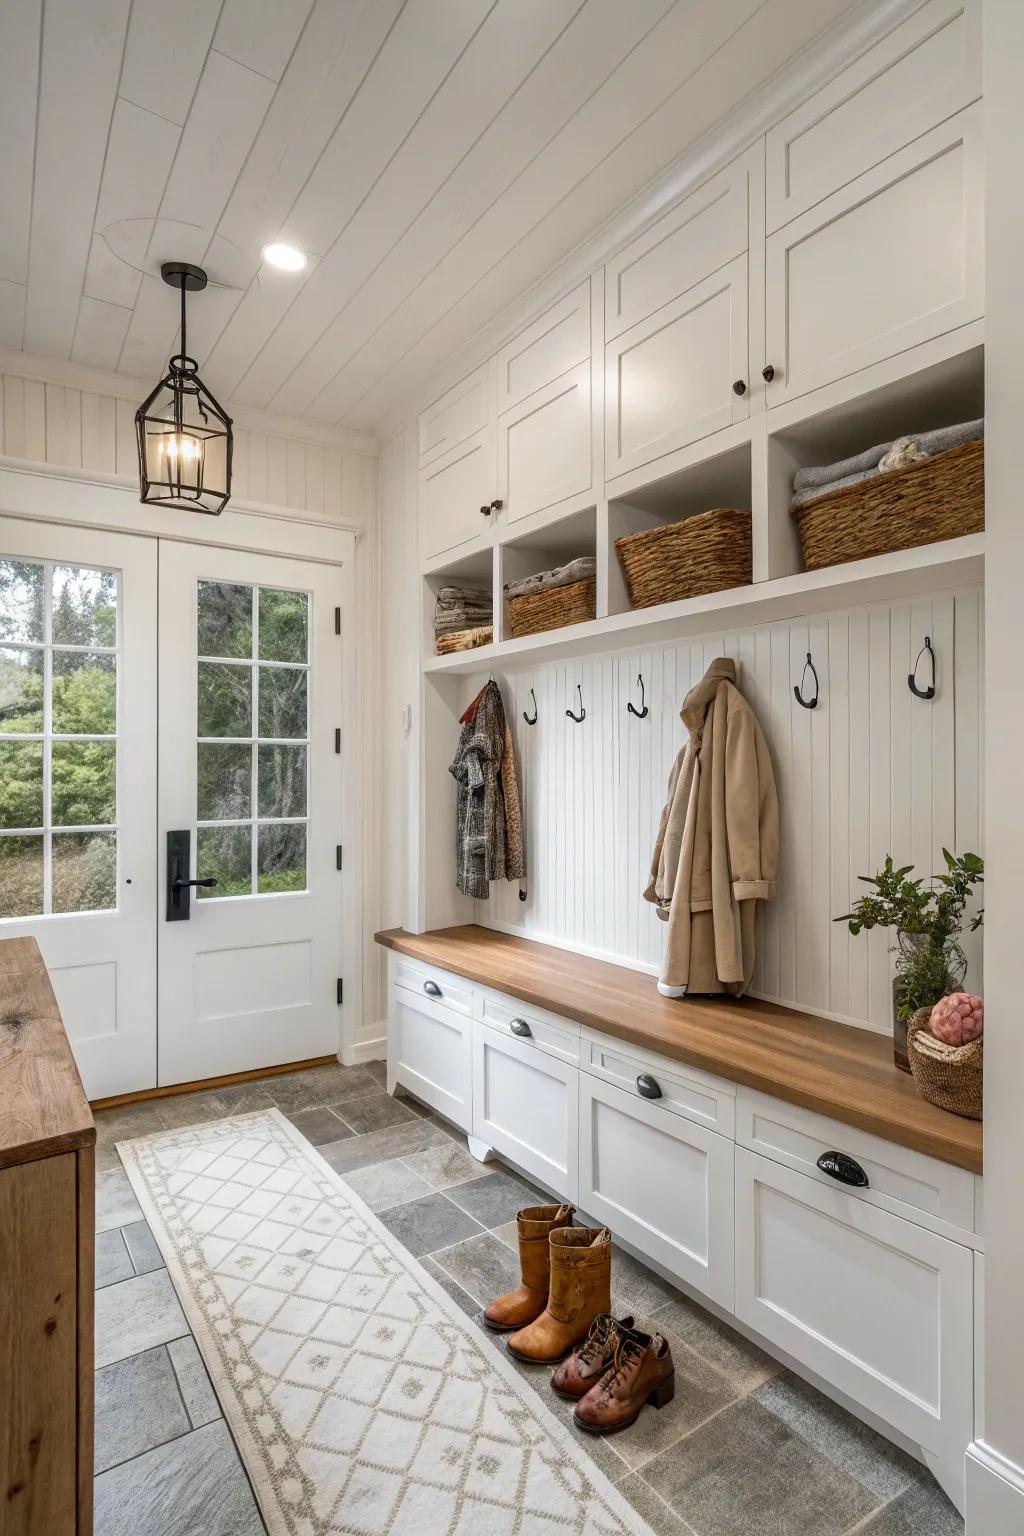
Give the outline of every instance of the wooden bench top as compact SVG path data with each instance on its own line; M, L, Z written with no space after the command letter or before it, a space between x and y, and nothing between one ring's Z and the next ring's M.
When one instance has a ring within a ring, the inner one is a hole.
M94 1123L43 960L34 938L0 939L0 1169L89 1145L96 1140Z
M586 1025L605 1034L795 1104L976 1173L982 1170L982 1125L941 1110L921 1098L910 1076L894 1068L890 1037L753 999L709 998L675 1000L661 997L651 975L472 924L414 936L399 928L376 934L379 944Z

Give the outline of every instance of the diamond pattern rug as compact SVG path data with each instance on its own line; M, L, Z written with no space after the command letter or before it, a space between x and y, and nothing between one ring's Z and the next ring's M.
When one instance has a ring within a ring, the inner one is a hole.
M278 1110L269 1110L144 1138L118 1146L126 1171L158 1243L248 1471L271 1536L563 1536L651 1536L646 1526L534 1392Z

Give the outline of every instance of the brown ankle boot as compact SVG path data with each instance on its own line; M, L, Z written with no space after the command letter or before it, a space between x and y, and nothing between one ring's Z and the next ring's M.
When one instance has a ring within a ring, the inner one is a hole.
M550 1237L550 1290L545 1309L537 1319L507 1340L507 1348L516 1358L533 1363L553 1364L564 1358L571 1348L585 1337L591 1324L599 1314L610 1311L611 1234L606 1228L567 1227L553 1230Z
M611 1314L602 1313L593 1322L585 1340L571 1355L558 1366L551 1379L552 1391L564 1398L576 1401L586 1395L612 1365L614 1339L618 1331L633 1328L634 1320L631 1315L617 1321Z
M577 1404L573 1418L580 1429L595 1434L609 1434L626 1428L635 1422L646 1403L659 1409L671 1402L674 1395L674 1366L667 1341L660 1335L650 1336L639 1331L622 1330L613 1337L613 1364L603 1377Z
M575 1207L568 1203L523 1209L516 1214L522 1283L517 1288L493 1301L483 1313L483 1321L488 1328L500 1332L509 1332L520 1329L531 1323L543 1312L548 1300L550 1268L549 1261L549 1238L551 1231L570 1226Z

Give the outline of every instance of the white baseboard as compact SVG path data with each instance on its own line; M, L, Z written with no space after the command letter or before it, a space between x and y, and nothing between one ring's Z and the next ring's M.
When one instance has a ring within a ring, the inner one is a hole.
M358 1065L377 1060L387 1060L387 1021L380 1021L377 1025L369 1026L376 1031L371 1037L363 1038L343 1047L340 1059L344 1065Z
M965 1536L1009 1536L1013 1533L1024 1532L1024 1469L1011 1462L983 1440L976 1440L968 1448L966 1455L966 1511Z

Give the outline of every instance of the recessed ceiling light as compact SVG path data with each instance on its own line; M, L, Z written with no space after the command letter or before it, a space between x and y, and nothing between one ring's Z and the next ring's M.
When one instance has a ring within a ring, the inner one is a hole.
M263 248L262 254L265 261L274 266L285 271L294 272L302 270L307 265L307 256L301 251L290 245L282 243L272 243Z

